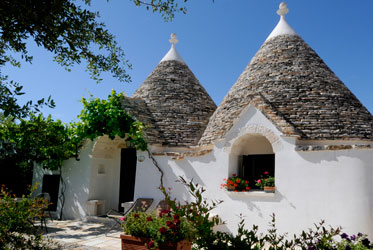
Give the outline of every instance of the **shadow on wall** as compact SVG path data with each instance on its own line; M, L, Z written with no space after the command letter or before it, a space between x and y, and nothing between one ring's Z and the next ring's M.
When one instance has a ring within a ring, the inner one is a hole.
M369 210L370 208L369 215L366 219L367 219L369 225L371 225L369 234L370 238L373 238L373 185L373 150L359 150L357 153L357 157L359 157L359 159L363 159L365 163L364 170L365 181L363 181L363 188L366 192L366 197L369 197Z
M240 193L236 194L228 195L230 199L236 202L240 202L244 203L251 212L255 212L257 213L259 217L264 218L262 212L260 208L257 204L269 202L267 203L279 203L283 200L287 201L290 207L292 207L295 211L296 207L296 206L287 200L285 196L276 188L276 190L274 194L263 194L256 196L253 195L249 193Z
M190 200L191 197L188 190L186 186L179 182L179 176L175 174L172 170L169 165L163 166L160 165L161 169L165 172L164 179L164 185L172 197L175 198L182 203L185 201ZM183 176L187 181L190 179L188 176ZM194 178L194 183L197 183ZM185 162L184 160L181 161ZM203 183L198 183L201 184Z
M86 202L88 198L88 191L90 174L89 169L89 164L81 164L83 163L74 159L70 159L64 163L62 170L62 174L64 181L66 185L65 196L65 202L63 210L63 219L76 219L78 218L83 219L86 214ZM61 205L59 201L59 210L61 209Z
M308 152L296 151L300 157L304 159L305 161L313 163L320 163L323 161L332 162L336 162L338 161L337 156L337 151L316 151Z
M175 162L178 167L183 171L187 180L192 180L193 178L193 181L196 185L197 183L200 185L206 185L195 170L190 162L186 160L180 160L182 161L177 161ZM178 176L177 179L179 178Z
M178 160L173 162L176 164L177 168L173 169L169 164L165 164L164 161L158 161L159 165L162 169L165 175L164 178L164 185L166 188L171 187L170 193L172 197L176 198L178 201L182 202L191 199L188 188L178 181L181 175L187 182L193 179L193 183L198 185L205 186L205 183L200 176L193 167L193 162L197 161L192 158L188 158L188 160L182 159L184 160ZM198 161L199 162L210 162L215 160L212 153L211 153L204 156L198 157Z
M194 159L193 157L188 158L188 160L184 159L182 160L178 160L174 161L177 166L183 173L178 175L171 169L166 169L171 167L167 164L164 166L160 166L163 170L165 174L165 186L170 185L173 189L172 193L178 194L182 194L183 197L190 198L189 192L185 186L178 182L180 175L184 177L187 181L192 180L194 184L198 184L204 186L206 185L198 173L197 173L193 167L193 162L204 163L208 163L215 162L215 158L212 152L203 156ZM175 179L176 185L171 182Z

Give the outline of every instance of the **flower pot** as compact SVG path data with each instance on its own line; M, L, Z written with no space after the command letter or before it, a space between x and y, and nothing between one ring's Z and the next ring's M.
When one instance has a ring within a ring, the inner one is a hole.
M149 242L150 240L149 238L139 237L137 237L129 235L122 234L120 235L121 241L121 249L124 250L148 250L148 249L145 244ZM191 242L184 240L176 243L166 243L162 245L160 249L165 250L191 250Z
M227 189L226 187L227 191L234 191L235 189L235 187L227 187Z
M273 186L274 187L264 186L264 191L268 193L274 193L275 191L275 187Z

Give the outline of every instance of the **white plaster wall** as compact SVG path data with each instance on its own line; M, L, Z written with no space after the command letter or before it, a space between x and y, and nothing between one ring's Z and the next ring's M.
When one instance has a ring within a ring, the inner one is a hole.
M33 193L34 197L35 196L41 193L42 189L43 180L43 176L47 174L48 175L54 174L53 173L53 171L46 169L41 168L39 165L35 164L34 165L33 172L32 185L36 187L36 188ZM59 173L54 173L57 174Z
M62 172L62 176L66 184L65 197L65 202L63 210L63 219L84 219L87 210L86 203L88 199L89 191L90 178L91 164L92 159L91 156L91 152L93 143L91 141L86 144L84 151L83 149L81 153L78 161L74 158L69 159L63 163ZM59 201L58 206L58 215L61 208L61 204ZM60 186L60 193L61 191L61 184Z
M259 225L262 231L266 230L271 214L275 212L278 229L282 232L299 233L323 219L329 224L335 226L342 225L347 233L366 233L373 237L373 150L364 150L360 149L332 151L306 152L295 152L296 138L284 137L281 132L260 112L250 105L244 112L223 140L219 141L211 153L198 157L187 157L182 160L172 161L171 157L159 156L155 157L165 174L164 185L171 188L171 194L182 201L191 199L188 190L176 181L180 175L203 186L207 189L205 196L209 199L224 201L215 211L227 224L224 230L235 232L241 215L245 217L248 229L253 224ZM63 176L67 185L64 212L64 218L83 219L86 214L86 201L90 199L103 199L107 201L106 209L117 208L119 193L120 147L110 146L92 158L93 143L89 143L80 155L80 162L73 159L64 162ZM236 140L247 134L261 134L270 142L275 155L276 167L276 194L252 193L231 193L219 188L224 179L237 172L239 158L231 152ZM135 198L143 197L161 200L164 195L158 190L160 174L148 157L146 152L138 152L138 157L143 155L145 160L137 163ZM97 167L103 163L106 168L106 175L97 175ZM37 168L34 172L34 181L41 180L41 170Z
M276 214L277 227L281 232L298 233L311 227L322 219L332 226L343 226L346 233L356 233L361 232L373 237L373 164L373 150L361 150L363 149L310 152L298 152L294 150L296 139L282 136L281 132L260 112L250 106L227 134L227 139L216 144L213 152L207 155L199 157L187 157L182 160L174 161L171 157L161 156L155 157L157 161L165 173L165 186L172 188L172 195L180 200L186 200L190 199L186 189L175 181L182 176L206 187L206 197L210 199L220 199L224 201L214 212L227 222L226 229L232 232L236 232L241 213L246 219L247 228L251 228L252 224L259 225L262 231L266 230L272 213ZM219 188L224 179L237 171L237 157L230 154L231 148L237 138L248 133L258 133L264 135L271 143L275 153L276 169L276 194L232 193ZM162 199L162 194L157 188L159 184L159 173L148 158L144 162L138 163L135 196Z
M88 142L82 151L80 157L80 161L78 161L74 158L64 161L62 167L62 177L66 185L65 193L65 202L63 210L62 219L83 219L86 215L86 202L88 198L89 191L91 158L92 142ZM35 195L41 192L43 176L46 174L59 174L59 172L42 169L37 165L35 164L33 174L33 184L38 183L37 188L35 191ZM60 199L58 201L56 214L59 218L62 205ZM62 184L60 183L60 188L59 195L61 195Z
M90 180L88 200L105 200L105 212L111 209L118 209L119 191L120 169L120 148L114 148L112 154L113 155L109 159L105 158L93 158L91 163ZM100 165L104 167L106 173L99 173Z

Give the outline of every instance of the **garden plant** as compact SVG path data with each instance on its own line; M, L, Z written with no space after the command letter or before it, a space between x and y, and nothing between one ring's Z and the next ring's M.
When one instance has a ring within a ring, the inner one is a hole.
M236 176L238 175L234 173L232 176L233 177L226 178L225 177L224 182L225 183L221 184L221 189L225 188L230 191L239 192L243 192L250 191L250 187L248 185L249 182L239 177Z
M30 191L30 194L26 196L25 195L18 199L3 186L1 186L0 193L0 249L9 250L29 249L32 250L42 250L55 249L59 247L57 244L43 238L39 227L36 226L36 222L41 220L44 215L44 210L48 206L47 201L40 198L33 198Z

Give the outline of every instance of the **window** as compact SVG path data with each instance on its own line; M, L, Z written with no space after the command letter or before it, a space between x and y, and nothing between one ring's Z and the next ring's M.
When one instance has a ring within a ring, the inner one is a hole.
M242 156L242 163L240 168L239 169L239 176L244 179L249 181L249 187L252 189L259 189L255 184L257 180L261 178L264 174L264 172L268 171L269 176L275 176L275 155L273 154L263 154L261 155L246 155Z
M264 172L268 171L268 174L273 177L275 177L275 154L271 144L266 137L261 134L251 133L250 134L246 134L236 139L231 148L230 163L229 171L230 175L237 173L238 177L240 177L248 181L249 181L249 186L252 190L256 190L261 189L255 185L257 180L261 178L261 176L265 177Z

